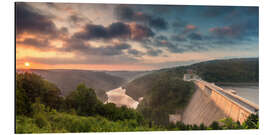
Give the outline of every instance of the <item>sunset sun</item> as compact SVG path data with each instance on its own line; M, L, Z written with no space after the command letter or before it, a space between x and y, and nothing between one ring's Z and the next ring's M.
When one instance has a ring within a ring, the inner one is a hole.
M28 62L26 62L24 63L25 67L29 67L30 65L30 63Z

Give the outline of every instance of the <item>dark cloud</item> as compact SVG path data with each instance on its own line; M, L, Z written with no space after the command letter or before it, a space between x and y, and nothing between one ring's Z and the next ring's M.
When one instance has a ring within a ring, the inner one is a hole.
M100 39L107 39L118 38L127 39L127 38L136 40L140 40L145 38L154 36L154 34L150 28L137 24L127 24L119 22L115 23L114 23L107 27L105 27L101 25L88 24L85 26L84 31L78 32L73 35L74 38L83 39L83 40Z
M132 47L128 44L116 44L118 45L113 45L101 47L93 48L95 47L89 47L88 49L91 54L105 55L108 56L119 55L123 54L123 50L125 50L130 48Z
M168 40L168 38L166 36L160 35L156 37L156 39L161 40Z
M133 21L142 23L143 24L156 29L159 30L166 30L168 27L168 22L166 22L163 18L159 17L155 17L146 13L141 12L137 12L132 9L134 8L124 5L120 5L115 8L115 14L117 18L118 19L122 21L133 22Z
M73 26L77 26L81 25L81 23L88 21L87 19L77 14L72 14L74 15L70 15L68 18L68 20L72 27Z
M75 33L73 36L76 38L81 39L88 40L95 39L106 38L104 39L110 38L111 38L111 37L108 32L108 31L105 27L101 25L87 24L84 29L84 31Z
M158 17L158 18L151 19L149 22L149 26L150 26L157 29L167 29L168 25L168 23L162 18Z
M49 17L41 14L35 9L25 3L16 3L16 34L21 34L24 32L34 33L37 34L53 35L56 36L58 31L55 25L50 19Z
M123 6L119 5L121 6L117 6L117 8L115 8L115 13L118 19L126 21L136 20L136 18L134 18L135 14L135 13L132 9L127 6Z
M27 38L22 41L18 41L15 43L19 44L23 44L25 46L30 46L40 49L44 49L49 48L49 40L47 39L43 40L39 40L32 38Z
M120 55L124 54L123 50L127 50L131 48L131 45L125 43L117 44L107 45L105 46L95 47L88 43L83 40L74 38L73 38L66 41L65 46L66 47L59 49L62 51L75 52L86 55L92 55L107 56Z
M151 29L146 26L141 25L132 23L133 24L128 25L130 26L131 35L131 39L138 40L142 40L148 37L153 37L155 34Z
M187 38L182 35L173 35L172 37L171 35L171 40L180 42L184 41L188 41L185 39Z
M188 35L188 38L192 40L202 40L202 36L198 33L192 33Z
M130 54L134 56L139 57L144 55L144 53L135 49L129 49L128 52L128 54Z
M150 48L152 49L148 49L146 53L147 55L152 56L158 56L162 54L162 50L158 49L156 49Z
M123 23L117 22L119 23L114 23L109 26L108 31L108 32L111 36L112 37L124 36L128 36L129 38L130 32L131 34L130 28L129 26Z
M182 53L186 50L183 50L183 48L177 44L170 41L166 38L162 37L157 37L159 38L155 38L154 42L149 44L150 45L151 45L156 48L158 47L159 48L164 48L168 50L169 52L176 53Z

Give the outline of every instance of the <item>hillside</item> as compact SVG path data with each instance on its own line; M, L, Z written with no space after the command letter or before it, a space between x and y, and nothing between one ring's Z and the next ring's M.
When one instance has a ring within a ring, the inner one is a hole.
M141 77L137 78L124 86L127 90L127 94L137 100L139 97L143 97L146 93L148 91L149 91L153 83L163 76L168 76L172 78L183 78L183 74L189 69L191 69L196 73L203 79L210 82L233 82L237 83L244 82L258 82L259 78L259 73L258 68L259 70L258 62L259 62L258 58L244 58L240 59L217 60L216 60L197 63L192 65L186 66L182 66L154 71Z
M236 83L245 82L258 82L259 80L259 59L257 58L240 58L238 59L218 60L203 62L191 65L186 67L187 69L191 69L193 70L203 79L209 82L232 82Z
M136 79L124 86L127 90L127 94L136 100L141 97L144 97L143 103L139 105L138 109L143 113L145 117L149 118L159 123L161 122L165 122L169 119L164 115L167 114L176 112L178 113L183 111L194 91L192 84L182 81L183 75L187 70L191 70L196 73L205 80L211 82L237 82L235 83L244 82L258 82L258 60L259 59L255 58L244 59L240 59L218 60L203 62L187 66L182 66L171 68L163 69L143 76Z
M137 78L130 82L124 85L124 88L128 89L126 90L127 94L133 98L133 99L138 100L138 98L143 97L152 87L154 83L163 78L167 76L167 77L176 78L182 78L184 73L184 70L180 69L173 69L167 70L169 69L162 69L164 70L153 71L153 72Z
M95 89L95 91L100 99L104 100L106 91L116 88L123 84L125 80L119 77L108 74L104 72L100 72L85 70L63 70L59 69L55 70L47 70L31 69L30 71L34 73L38 74L45 78L47 80L55 84L61 89L62 95L66 96L67 95L73 90L77 87L78 84L83 83L87 85L85 86ZM16 70L20 72L25 70Z
M105 73L110 74L110 75L119 77L125 79L127 82L132 81L132 80L147 74L151 73L151 71L105 71Z

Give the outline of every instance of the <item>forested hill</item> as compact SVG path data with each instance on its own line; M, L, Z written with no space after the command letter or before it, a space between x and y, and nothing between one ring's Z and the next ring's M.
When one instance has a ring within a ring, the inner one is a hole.
M88 87L95 89L95 91L98 97L103 100L103 98L105 95L105 91L107 91L118 87L122 85L125 81L123 78L111 75L104 72L91 71L87 70L66 70L62 69L52 70L46 70L32 69L29 71L40 75L47 80L55 84L60 88L63 95L65 96L69 94L72 90L76 89L77 85L81 83L83 83ZM16 70L20 72L25 71L23 70Z
M125 86L127 94L136 100L141 97L144 97L143 103L139 104L138 108L146 118L153 120L158 123L162 124L166 124L168 120L168 114L170 113L181 112L185 107L194 91L194 87L191 82L186 82L182 80L184 74L190 69L196 73L202 78L207 81L212 82L258 82L258 58L246 58L244 59L215 60L211 61L203 62L187 66L181 66L172 68L162 69L138 78L129 83Z
M127 89L127 94L135 99L137 99L145 95L147 91L151 88L152 84L161 78L167 76L173 78L182 78L184 73L186 73L188 69L192 69L196 73L203 79L210 82L236 82L234 83L241 82L258 82L259 78L259 62L258 58L241 58L237 59L215 60L210 61L202 62L187 66L181 66L159 70L149 74L145 75L134 80L126 85L125 86Z
M257 58L240 58L238 59L220 60L216 60L198 63L190 66L187 66L186 69L191 69L195 71L201 77L205 80L211 82L235 82L233 83L242 82L258 82L259 80L259 59Z

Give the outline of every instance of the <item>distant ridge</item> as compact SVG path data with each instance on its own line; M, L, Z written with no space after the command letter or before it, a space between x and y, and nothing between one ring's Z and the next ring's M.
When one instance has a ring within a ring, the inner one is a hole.
M27 69L29 70L23 69L17 69L16 72L32 72L42 76L42 77L51 82L55 84L61 89L62 95L66 96L67 95L72 91L76 89L77 85L81 83L85 83L87 86L92 88L96 90L97 95L100 99L104 100L105 96L105 91L107 91L118 87L126 81L122 78L108 74L104 72L93 71L87 70L79 70L59 69L52 69L48 70L38 69Z

